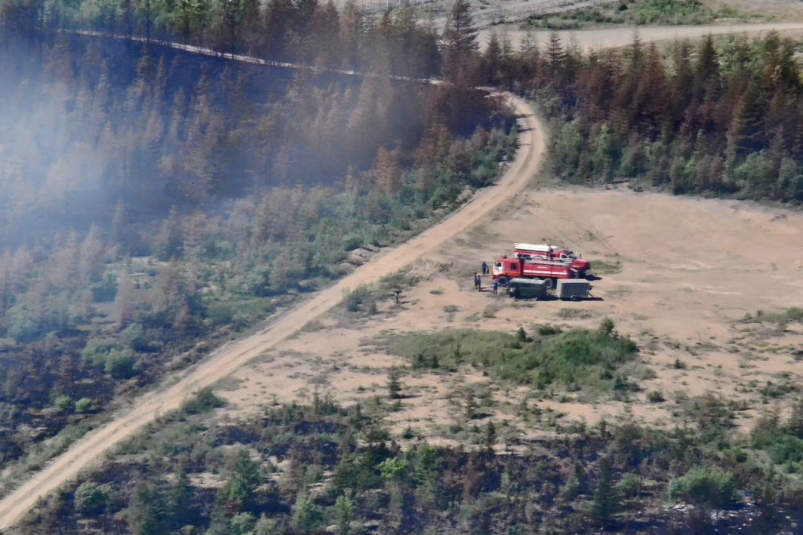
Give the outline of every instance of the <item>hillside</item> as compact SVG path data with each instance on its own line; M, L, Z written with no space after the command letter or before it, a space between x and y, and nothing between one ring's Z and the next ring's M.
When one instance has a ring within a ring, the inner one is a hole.
M800 405L797 393L798 260L767 259L751 245L764 241L783 251L800 233L794 208L803 198L799 43L772 32L754 41L740 36L655 47L637 37L623 50L584 51L551 32L545 42L525 41L520 48L494 35L483 49L467 2L455 2L442 27L417 23L409 5L371 16L354 7L303 1L161 3L32 1L3 3L2 72L0 198L0 468L3 480L0 525L25 533L258 533L488 531L493 524L517 532L581 529L682 532L741 527L757 531L793 529L798 516ZM585 249L594 261L594 299L575 307L510 301L468 288L480 259L492 260L525 234L528 241L560 242ZM524 192L545 157L540 184L580 187L626 184L633 191ZM780 204L773 211L739 203L744 198ZM550 124L537 120L528 102L535 102ZM691 195L726 197L729 201L697 201Z

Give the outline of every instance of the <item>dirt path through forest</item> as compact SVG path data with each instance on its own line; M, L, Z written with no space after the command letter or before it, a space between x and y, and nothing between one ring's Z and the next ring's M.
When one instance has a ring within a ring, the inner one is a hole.
M121 412L116 419L87 435L0 501L0 530L13 526L42 498L76 476L82 470L101 460L108 450L141 430L161 413L175 409L194 392L229 375L246 363L298 332L304 325L328 312L341 301L343 291L363 283L372 283L409 265L481 220L494 209L524 189L537 172L543 160L546 140L544 127L525 100L509 95L519 115L520 148L514 161L495 186L485 189L459 210L442 222L402 245L375 258L336 284L284 313L271 325L257 334L222 347L202 363L183 373L177 381L174 375L165 380L164 386L139 398L132 407ZM648 28L639 30L643 41L661 40L684 35L677 29ZM725 28L735 32L768 31L772 24L716 27L716 33L722 33ZM176 44L171 47L206 55L222 56L210 50ZM623 36L621 41L592 41L603 46L619 46L632 36L628 32L619 30ZM268 64L263 60L226 54L228 58L249 63ZM694 36L700 36L713 31L699 26ZM774 27L789 29L789 25L779 24ZM584 32L573 32L577 36Z

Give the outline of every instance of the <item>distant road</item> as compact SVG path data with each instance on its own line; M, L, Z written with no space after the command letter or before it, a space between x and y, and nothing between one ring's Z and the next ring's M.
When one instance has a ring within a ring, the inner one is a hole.
M379 255L331 287L316 294L310 299L282 313L279 319L258 334L221 347L200 364L183 373L169 376L162 387L139 398L131 408L124 410L112 421L88 434L0 501L0 530L8 529L21 519L40 499L77 476L80 471L100 461L111 448L140 431L159 414L178 408L182 402L198 390L214 383L297 332L306 324L330 311L341 302L343 291L361 284L370 284L407 266L481 220L491 211L524 189L540 168L546 149L545 128L525 101L512 95L507 95L519 115L520 147L512 164L495 186L484 189L469 202L442 222L396 248ZM765 32L771 30L803 30L803 23L694 27L638 28L643 41L657 41L675 38L697 38L708 34ZM581 48L625 46L632 38L632 32L627 29L563 32L566 39L572 34ZM190 52L257 64L296 67L290 64L279 64L240 55L220 54L212 50L172 43L161 44ZM542 42L546 32L540 32L538 37Z

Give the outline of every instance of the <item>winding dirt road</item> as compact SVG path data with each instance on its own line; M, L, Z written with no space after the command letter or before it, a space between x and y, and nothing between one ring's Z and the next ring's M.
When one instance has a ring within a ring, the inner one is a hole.
M196 391L226 377L249 361L299 331L304 325L331 310L341 301L343 291L364 283L372 283L405 267L479 221L492 210L524 189L538 171L545 153L545 129L525 100L508 95L519 116L520 147L515 159L496 185L484 190L447 219L404 244L373 259L336 284L286 312L262 332L237 342L221 347L202 363L184 373L177 382L174 376L168 378L164 386L138 399L133 406L123 411L112 421L87 435L0 501L0 530L9 528L21 519L40 499L74 477L82 470L101 460L109 449L138 432L159 414L178 408L182 402ZM242 56L222 55L207 49L168 43L159 43L191 52L258 64L270 64L264 60ZM668 30L657 28L655 32L640 30L641 40L650 41L665 39L677 34L677 28ZM749 32L748 27L731 27L731 31ZM694 32L700 36L712 32L703 28ZM608 47L612 44L601 40L596 42ZM757 31L768 31L767 24Z

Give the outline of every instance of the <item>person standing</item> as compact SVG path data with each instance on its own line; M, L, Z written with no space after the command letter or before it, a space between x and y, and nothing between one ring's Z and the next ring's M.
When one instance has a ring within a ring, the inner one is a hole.
M488 274L489 268L488 270L488 266L484 260L481 267L482 273L482 275L484 275Z
M493 295L497 295L498 294L498 290L499 284L498 280L494 280L493 283Z
M480 275L477 275L477 290L481 292L482 291L481 288L482 280Z
M475 289L477 289L479 285L479 274L475 272L474 277L474 283Z

